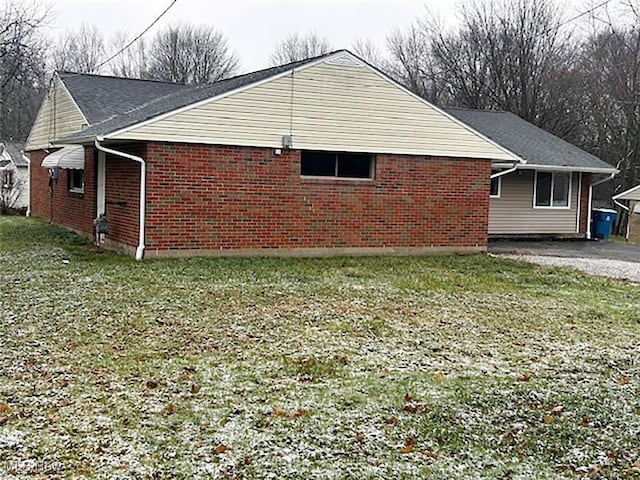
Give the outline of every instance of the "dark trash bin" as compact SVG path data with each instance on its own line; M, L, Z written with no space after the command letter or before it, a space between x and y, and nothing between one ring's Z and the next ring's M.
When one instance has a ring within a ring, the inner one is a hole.
M617 214L616 210L610 209L592 209L592 238L608 239L611 233L613 224L616 218Z

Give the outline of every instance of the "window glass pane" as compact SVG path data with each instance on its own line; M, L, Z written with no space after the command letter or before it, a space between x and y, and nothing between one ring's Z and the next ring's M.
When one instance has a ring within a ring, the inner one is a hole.
M553 206L560 207L564 207L568 206L569 196L569 183L570 175L567 173L555 173L553 180Z
M301 175L316 176L335 176L335 170L336 154L327 152L317 152L301 151Z
M338 177L361 178L371 178L371 156L366 154L348 154L342 153L338 155Z
M68 172L69 186L69 190L83 190L83 178L84 170L70 169Z
M496 196L496 198L499 194L499 184L501 176L496 178L492 178L491 180L490 189L490 195L492 196ZM491 172L494 173L496 172Z
M551 195L552 173L546 172L537 172L536 179L536 197L535 202L536 206L551 206Z

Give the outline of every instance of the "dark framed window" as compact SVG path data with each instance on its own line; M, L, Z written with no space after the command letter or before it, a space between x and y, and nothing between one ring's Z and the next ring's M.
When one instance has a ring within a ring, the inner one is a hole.
M307 151L301 151L301 175L306 176L338 177L343 178L366 179L373 178L374 168L374 159L373 155L361 153L329 152Z
M84 170L78 169L68 169L68 191L74 193L84 193Z
M2 173L2 187L5 188L11 188L13 185L13 171L11 170L7 170Z
M536 172L535 191L535 199L534 206L540 208L569 208L569 203L571 184L571 174L567 172L541 172Z

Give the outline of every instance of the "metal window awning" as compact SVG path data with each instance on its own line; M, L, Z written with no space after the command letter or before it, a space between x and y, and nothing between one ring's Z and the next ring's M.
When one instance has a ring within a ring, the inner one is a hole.
M41 165L46 168L78 169L84 169L84 147L81 145L68 145L57 151L46 156Z

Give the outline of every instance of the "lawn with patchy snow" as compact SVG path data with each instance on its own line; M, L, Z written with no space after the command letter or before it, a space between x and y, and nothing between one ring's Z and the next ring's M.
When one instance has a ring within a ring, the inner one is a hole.
M487 256L398 258L135 260L109 253L97 252L82 239L34 219L0 218L2 301L0 364L0 478L112 478L116 479L213 478L386 478L469 479L640 478L640 287L623 282Z

